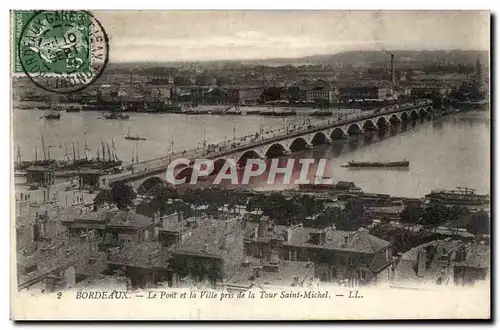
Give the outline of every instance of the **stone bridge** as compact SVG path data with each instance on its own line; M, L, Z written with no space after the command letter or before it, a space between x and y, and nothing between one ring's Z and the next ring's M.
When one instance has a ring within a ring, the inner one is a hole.
M189 159L202 158L214 160L214 174L218 172L229 158L236 160L239 166L243 166L249 158L272 158L282 156L292 152L303 150L322 144L329 144L333 140L340 139L348 135L355 135L374 130L404 121L413 120L429 116L433 110L431 101L421 102L403 107L395 106L380 110L376 110L371 113L339 120L328 120L320 124L297 127L287 127L286 131L266 137L256 138L231 142L221 143L218 148L209 153L203 150L196 149L185 154L178 154L142 163L143 169L106 177L102 185L105 186L118 181L132 183L139 193L144 193L159 185L166 186L165 171L171 160L180 157ZM189 177L193 170L192 165L182 168L180 164L176 177ZM146 167L149 163L153 166ZM159 165L154 166L155 162Z

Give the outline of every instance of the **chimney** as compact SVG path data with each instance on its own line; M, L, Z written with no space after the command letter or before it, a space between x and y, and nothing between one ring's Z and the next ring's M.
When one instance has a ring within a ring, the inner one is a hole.
M326 232L325 230L321 230L318 234L317 239L317 244L320 245L324 245L326 242Z
M396 83L395 75L394 64L394 54L391 53L391 79L392 85L395 85Z

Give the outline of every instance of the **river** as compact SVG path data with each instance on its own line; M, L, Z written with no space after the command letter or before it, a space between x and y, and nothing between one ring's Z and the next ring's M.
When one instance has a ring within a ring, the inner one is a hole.
M292 155L298 157L328 158L329 172L324 174L336 180L354 181L357 186L368 192L384 193L401 196L421 197L433 189L453 189L457 186L465 186L476 189L481 193L488 193L490 189L490 129L487 113L453 114L433 122L425 121L407 125L406 130L399 127L396 132L387 131L383 137L378 136L366 141L362 136L358 142L336 141L330 146L324 146ZM264 130L280 128L285 124L302 123L309 118L312 122L320 120L302 116L281 118L250 116L222 116L132 113L129 120L105 120L98 118L101 113L95 112L63 113L61 120L46 120L40 118L45 112L26 110L13 110L14 159L19 147L23 161L33 159L35 147L38 151L38 158L42 159L41 131L43 135L46 149L50 150L51 158L64 159L67 151L72 159L73 141L76 153L83 157L85 140L93 157L98 151L102 155L102 140L115 145L117 154L126 164L138 153L139 161L164 156L173 149L179 151L196 147L205 138L209 144L259 131L262 125ZM406 170L374 169L350 169L339 166L350 160L403 160L410 160L410 168ZM128 132L148 139L137 142L123 139ZM343 110L345 114L353 110Z

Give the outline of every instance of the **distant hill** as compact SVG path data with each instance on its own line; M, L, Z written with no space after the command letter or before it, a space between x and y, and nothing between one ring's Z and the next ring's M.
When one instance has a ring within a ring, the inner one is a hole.
M250 62L264 64L289 63L289 64L304 63L330 65L361 65L378 63L382 63L390 61L390 55L384 51L350 51L328 55L316 55L293 59L274 59L254 61L241 61L244 62ZM479 56L481 64L487 64L489 55L488 51L468 50L459 50L413 51L391 51L395 56L395 61L409 63L443 63L452 62L456 64L476 63Z
M228 60L189 62L133 62L110 63L110 67L114 69L137 68L148 68L164 66L167 67L173 67L186 66L192 63L197 66L214 68L226 66L253 65L264 65L273 66L290 64L291 65L317 64L338 66L343 65L365 65L387 63L390 61L390 55L384 51L349 51L335 54L321 55L316 55L298 58L282 58L255 60ZM448 63L459 64L465 64L470 63L475 64L479 57L482 65L488 65L489 61L489 52L476 50L426 50L418 51L408 50L402 51L393 50L389 51L394 54L396 63L403 64L428 64L439 63L444 65Z

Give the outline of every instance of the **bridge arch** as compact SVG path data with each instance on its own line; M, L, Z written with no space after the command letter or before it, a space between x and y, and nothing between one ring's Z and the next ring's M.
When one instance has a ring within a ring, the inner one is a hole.
M419 114L416 110L412 110L410 114L411 119L415 119L419 118Z
M272 158L284 155L286 152L286 148L280 143L275 143L268 147L265 153L265 156L268 158Z
M361 129L358 124L354 123L348 127L347 133L351 135L353 135L361 133Z
M249 150L245 152L237 159L237 166L245 166L249 158L250 159L259 159L262 157L254 150Z
M427 108L427 112L430 112L434 109L430 106L428 107Z
M422 117L426 117L428 115L428 111L427 113L426 109L423 108L419 110L419 115Z
M400 115L400 119L403 121L405 121L409 119L409 116L407 112L402 112Z
M317 132L313 137L310 142L310 144L314 146L317 145L325 144L327 143L329 139L328 138L325 134L324 132Z
M386 126L388 124L388 120L384 117L379 117L376 122L376 125L380 127Z
M364 130L372 128L376 127L375 126L372 120L370 119L369 119L365 121L362 126Z
M220 171L226 162L227 160L224 158L218 158L220 159L216 159L213 164L213 168L211 174L209 175L217 175Z
M396 114L392 114L390 118L389 117L389 122L394 123L396 123L400 121L400 119Z
M168 185L167 184L166 180L160 177L156 176L147 179L141 184L140 185L137 190L138 194L144 195L158 189L162 189L166 187Z
M175 179L180 180L185 178L187 183L188 182L190 181L194 171L194 169L192 166L188 166L186 167L185 167L181 170L175 175Z
M336 127L332 132L330 135L330 137L332 140L339 139L346 135L346 134L342 128L338 127Z
M308 144L306 140L303 138L301 137L294 139L290 146L290 148L289 148L291 152L303 150L307 149Z

